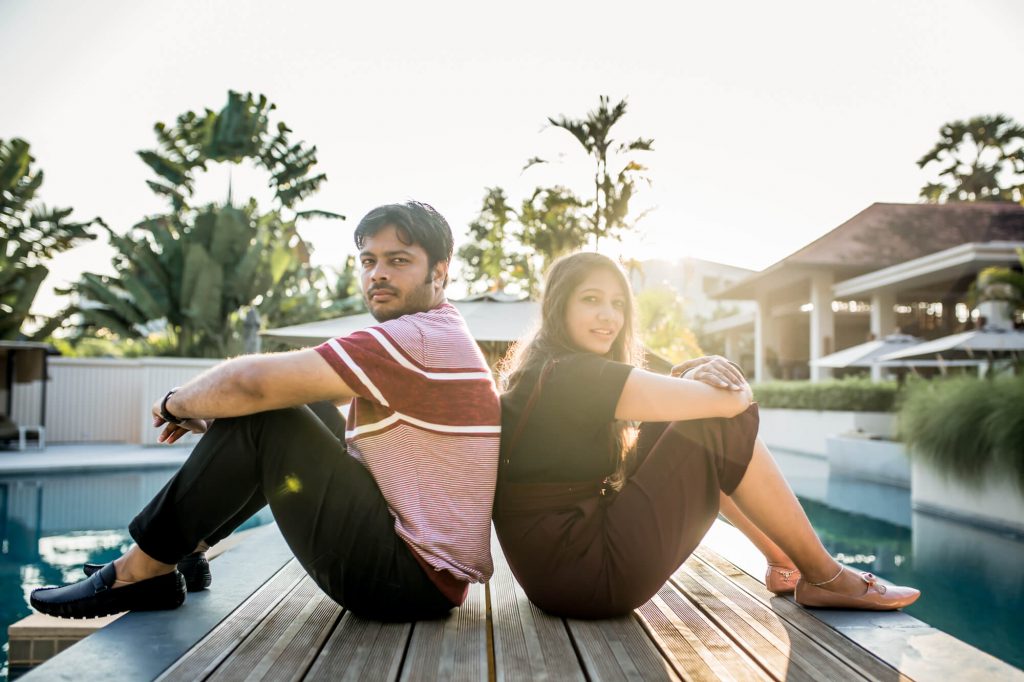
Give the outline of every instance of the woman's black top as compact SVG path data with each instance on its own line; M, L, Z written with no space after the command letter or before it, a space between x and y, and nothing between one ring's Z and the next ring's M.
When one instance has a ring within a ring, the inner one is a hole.
M501 478L507 482L532 483L599 480L614 473L617 463L612 427L616 407L624 385L632 366L588 353L570 353L557 358L546 374L540 391L514 448L508 448L543 367L532 368L512 390L502 395Z

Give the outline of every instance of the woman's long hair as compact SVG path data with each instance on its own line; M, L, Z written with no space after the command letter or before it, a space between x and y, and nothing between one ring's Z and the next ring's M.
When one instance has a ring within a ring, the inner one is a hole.
M566 312L571 295L593 271L602 270L612 273L618 281L626 297L623 326L604 358L641 367L643 360L643 350L634 330L635 306L628 279L620 267L608 257L590 252L569 255L558 259L548 270L543 288L541 326L529 340L515 344L500 364L499 371L504 391L511 391L524 376L535 370L539 371L551 359L563 354L580 350L573 344L566 322ZM619 464L616 474L612 478L613 485L620 487L627 470L635 439L635 427L630 422L618 421L612 424L613 440L616 444Z

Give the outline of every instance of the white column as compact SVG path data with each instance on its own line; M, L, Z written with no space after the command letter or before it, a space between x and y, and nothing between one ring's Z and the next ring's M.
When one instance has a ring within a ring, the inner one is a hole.
M726 358L739 364L741 359L737 356L738 348L737 332L730 330L725 333L724 353Z
M769 341L772 337L771 332L772 324L770 306L766 299L758 299L757 305L754 334L755 355L754 382L761 382L771 379L767 366L767 350Z
M890 334L894 333L896 325L896 314L894 308L896 301L895 291L881 291L871 294L870 331L875 339L881 339Z
M894 333L896 326L896 314L894 308L896 301L895 291L880 291L872 294L871 301L870 324L870 330L873 339L881 339L890 334ZM874 365L871 369L871 379L876 382L880 381L886 377L887 373L880 365Z
M833 277L831 273L818 273L812 278L811 287L811 301L813 308L810 314L810 360L815 360L834 351L835 327L832 306L832 293ZM810 370L811 380L816 382L831 376L831 369L818 367L811 365Z

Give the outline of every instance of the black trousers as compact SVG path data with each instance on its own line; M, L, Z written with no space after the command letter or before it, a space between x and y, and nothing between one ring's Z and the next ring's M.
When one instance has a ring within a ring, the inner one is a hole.
M389 621L400 621L444 617L454 606L430 580L406 543L394 532L394 520L376 482L367 470L347 453L344 443L344 420L331 405L316 404L215 421L177 473L131 523L128 531L142 550L163 563L175 563L194 550L200 540L213 545L268 503L290 549L315 582L332 598L361 617Z

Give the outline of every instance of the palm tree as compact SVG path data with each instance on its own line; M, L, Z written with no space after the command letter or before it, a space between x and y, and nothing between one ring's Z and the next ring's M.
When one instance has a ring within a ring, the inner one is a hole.
M925 184L920 193L921 197L932 203L959 201L1024 201L1024 126L1001 114L977 116L966 121L953 121L940 128L940 141L916 163L922 169L931 164L937 164L939 182Z
M646 167L629 157L632 152L653 151L653 138L640 138L627 142L617 143L612 137L612 129L628 111L626 98L612 105L608 96L601 95L597 108L588 112L584 118L572 118L562 115L547 119L551 125L569 132L594 162L592 213L587 232L593 237L596 247L602 238L609 237L617 238L632 225L627 219L630 202L638 181L648 181L644 174ZM526 168L547 161L537 156L527 161Z
M22 335L22 325L26 320L35 321L30 314L30 308L49 270L43 263L57 253L68 250L81 241L96 238L88 229L94 224L103 224L99 218L84 222L69 221L72 208L48 208L34 200L43 180L43 171L33 169L34 158L30 154L30 143L15 137L7 141L0 139L0 339L7 340L15 339ZM46 324L32 335L32 339L45 338L60 321Z

